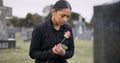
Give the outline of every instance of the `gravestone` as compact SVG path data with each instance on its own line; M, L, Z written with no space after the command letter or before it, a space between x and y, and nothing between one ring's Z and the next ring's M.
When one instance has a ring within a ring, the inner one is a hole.
M4 1L0 0L0 6L3 6L3 2Z
M94 63L120 63L120 1L115 3L105 5L97 6L94 7L94 20L93 18L94 23L93 21L94 27Z
M12 16L12 8L8 7L4 7L3 5L3 1L1 0L0 1L0 40L7 40L8 36L7 38L7 34L6 25L5 18L8 17Z
M2 25L6 23L3 22L5 18L3 17L3 13L4 9L3 8L3 4L2 0L0 0L0 40L4 40L8 38L7 37L5 34L6 32L4 28L6 26Z
M79 21L74 21L75 26L73 28L73 34L75 39L84 40L92 40L92 29L88 28L87 28L86 24L87 25L85 21L83 20Z
M15 47L15 41L9 41L8 39L8 35L6 25L5 19L8 17L11 17L12 15L12 8L3 6L3 0L0 0L0 48L8 48Z
M9 40L15 40L16 36L16 31L17 33L18 29L12 26L8 26L10 27L7 27L8 39Z
M23 38L24 42L31 41L33 28L22 28L21 31L21 37Z

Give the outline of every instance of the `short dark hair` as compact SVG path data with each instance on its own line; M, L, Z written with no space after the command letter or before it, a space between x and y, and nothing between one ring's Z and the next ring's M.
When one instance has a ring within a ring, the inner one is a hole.
M57 1L53 7L53 10L54 8L57 12L58 11L62 9L69 8L71 11L72 9L70 3L64 0L60 0L58 1Z

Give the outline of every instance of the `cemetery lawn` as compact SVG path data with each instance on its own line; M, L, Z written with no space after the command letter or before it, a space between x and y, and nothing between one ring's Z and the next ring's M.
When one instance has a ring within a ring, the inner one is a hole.
M16 44L16 48L9 49L5 49L1 50L0 48L0 63L34 63L34 60L30 58L28 52L29 54L29 48L30 42L25 42L19 37L17 37L16 40L17 40ZM70 59L68 59L68 63L93 63L93 42L92 41L80 40L75 40L75 55Z

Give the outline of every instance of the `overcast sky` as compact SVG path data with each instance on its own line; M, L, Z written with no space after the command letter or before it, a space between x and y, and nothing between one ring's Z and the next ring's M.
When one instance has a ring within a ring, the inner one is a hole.
M41 16L43 14L42 11L45 6L52 4L53 4L58 0L3 0L4 6L11 7L12 7L13 11L13 16L24 17L25 17L28 12L33 14L36 13L40 14ZM92 17L93 13L93 6L99 5L111 2L113 0L68 0L72 7L72 11L73 11L78 13L85 18L88 23Z

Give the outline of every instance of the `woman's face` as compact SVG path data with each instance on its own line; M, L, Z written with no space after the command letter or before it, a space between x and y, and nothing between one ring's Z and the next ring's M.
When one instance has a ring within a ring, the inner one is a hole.
M62 9L58 11L57 11L53 9L52 14L54 25L58 25L61 26L65 24L68 20L71 14L71 10L68 8L66 9Z

